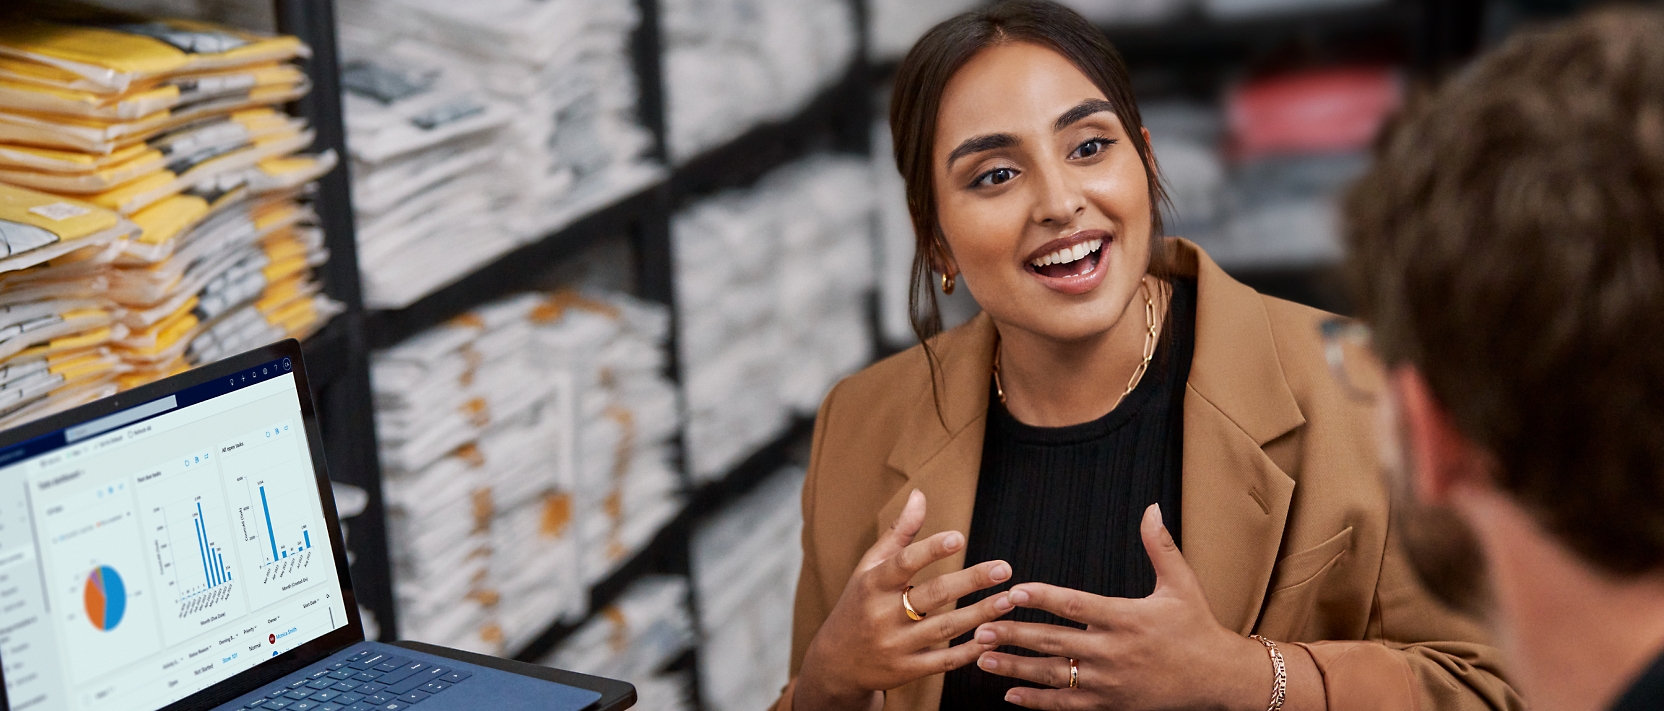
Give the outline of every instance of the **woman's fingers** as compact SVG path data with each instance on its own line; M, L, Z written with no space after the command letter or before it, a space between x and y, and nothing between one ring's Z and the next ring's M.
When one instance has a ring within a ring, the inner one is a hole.
M913 542L914 538L923 526L926 510L926 499L922 491L915 489L910 493L909 498L902 511L889 530L876 541L863 556L857 567L858 571L870 570L888 560Z
M1078 709L1091 709L1092 705L1090 698L1085 695L1066 690L1024 688L1018 687L1008 691L1005 698L1008 702L1021 707L1046 711L1074 711Z
M965 536L957 531L946 531L906 546L887 560L879 564L873 571L873 581L880 590L900 592L918 572L928 565L958 552L965 544Z
M999 646L1015 646L1054 656L1065 657L1082 657L1092 645L1092 633L1073 628L1049 624L1006 621L996 621L981 625L974 638L977 642Z
M1003 561L996 560L982 563L967 569L942 575L914 587L909 594L909 600L916 610L923 612L936 610L974 592L1003 583L1011 578L1011 567Z
M1109 628L1115 627L1118 618L1130 613L1139 601L1122 598L1113 598L1095 595L1076 590L1039 583L1024 583L1013 588L1010 592L1014 604L1019 607L1041 609L1067 619L1094 627Z
M1068 659L1061 657L1029 657L989 651L980 655L977 661L979 667L985 671L1007 677L1024 680L1056 688L1065 688L1069 686L1070 669Z
M948 672L975 662L978 656L990 648L972 641L951 647L928 650L912 656L907 660L910 671L915 678Z
M931 615L923 620L910 623L907 641L908 648L923 649L949 641L983 624L997 619L1013 609L1005 594L1001 593L986 598L972 605Z

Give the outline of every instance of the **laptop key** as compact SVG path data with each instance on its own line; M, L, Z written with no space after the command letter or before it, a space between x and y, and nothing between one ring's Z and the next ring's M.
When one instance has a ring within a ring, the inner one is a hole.
M309 681L305 686L315 689L324 689L329 687L336 683L336 680L329 678L325 678L323 679Z
M315 672L308 675L308 679L318 679L328 675L332 672L326 669Z
M411 662L392 672L388 672L376 679L379 683L386 684L392 684L402 680L427 669L432 665L422 662Z
M437 680L426 683L417 689L431 694L439 692L451 686L449 683Z
M267 700L263 697L247 703L244 708L251 709L261 708Z
M399 682L388 686L388 690L400 695L410 692L426 682L443 677L449 670L442 667L433 666Z
M335 662L327 667L331 670L338 670L343 668L347 666L347 662L343 661L339 662Z
M412 661L407 659L398 657L389 657L381 663L373 667L372 670L383 672L389 672L397 669Z
M330 688L337 691L344 692L350 692L357 689L362 685L358 682L352 681L341 681L332 685Z
M396 699L395 695L385 692L379 692L365 697L365 701L377 706L383 705Z
M299 688L304 686L308 683L308 679L302 679L288 684L288 688L292 689Z
M326 676L336 679L348 679L355 675L354 670L344 669L329 671Z
M289 711L313 711L318 707L319 702L308 700L297 700L289 707Z
M374 653L369 656L353 661L349 661L348 666L352 668L361 670L371 668L387 659L388 655L378 653Z
M288 692L288 688L279 688L270 691L266 694L266 698L277 698Z
M360 701L349 705L346 709L346 711L375 711L376 707L365 701Z
M341 692L325 689L316 692L309 697L312 700L320 702L327 702L332 700L339 696Z
M392 701L379 707L380 711L403 711L409 707L409 704L399 701Z
M400 696L399 700L403 701L410 704L416 704L432 695L418 690L417 690Z
M285 698L268 700L262 708L275 710L284 709L294 703L293 700Z
M335 699L338 702L345 705L352 705L364 699L364 695L351 692L341 693L341 695Z
M382 690L385 688L385 684L371 682L373 683L362 683L355 691L362 694L367 695L373 694Z
M340 711L344 706L338 703L332 702L327 702L322 704L318 707L317 711Z
M298 700L307 698L311 692L306 689L289 690L283 695L287 698L294 700Z
M362 671L351 675L350 678L361 682L373 681L377 680L384 675L380 672Z
M443 681L453 684L463 681L471 676L471 672L454 670L441 677Z

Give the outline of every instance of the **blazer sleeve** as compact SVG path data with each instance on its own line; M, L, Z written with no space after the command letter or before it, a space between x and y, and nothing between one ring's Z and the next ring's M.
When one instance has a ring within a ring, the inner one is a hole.
M1329 711L1440 711L1523 710L1524 702L1501 676L1499 651L1483 641L1488 637L1475 621L1454 612L1437 601L1420 585L1402 552L1394 530L1389 526L1387 544L1375 593L1375 603L1367 641L1323 641L1300 644L1311 654L1322 676Z
M802 494L802 513L804 521L801 537L803 556L795 597L789 682L782 690L782 695L772 707L773 711L792 711L793 690L808 646L836 603L836 599L826 600L818 560L815 532L815 493L821 478L823 444L833 402L842 383L829 392L818 411L813 431L811 455Z

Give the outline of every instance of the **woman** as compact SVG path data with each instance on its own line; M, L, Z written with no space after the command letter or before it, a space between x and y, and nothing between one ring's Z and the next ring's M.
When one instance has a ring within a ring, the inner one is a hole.
M1259 295L1225 275L1194 244L1160 237L1161 189L1124 66L1100 33L1077 15L1052 3L1009 3L947 21L922 38L899 67L890 121L917 235L915 323L924 344L839 383L820 409L804 496L804 560L797 595L791 682L778 709L1162 708L1313 709L1510 707L1517 705L1477 627L1438 608L1416 583L1388 533L1388 500L1377 475L1367 405L1350 400L1324 364L1320 312ZM948 292L963 281L984 313L939 337L929 280Z

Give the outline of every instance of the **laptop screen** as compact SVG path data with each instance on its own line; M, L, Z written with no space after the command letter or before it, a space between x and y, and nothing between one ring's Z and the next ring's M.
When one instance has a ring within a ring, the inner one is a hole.
M349 623L291 364L286 357L248 368L0 449L0 654L10 710L45 709L149 711L177 701Z

